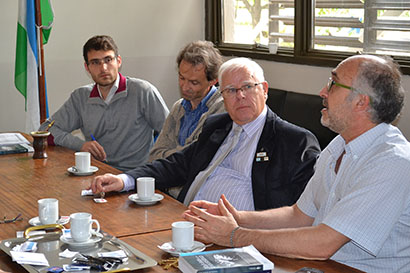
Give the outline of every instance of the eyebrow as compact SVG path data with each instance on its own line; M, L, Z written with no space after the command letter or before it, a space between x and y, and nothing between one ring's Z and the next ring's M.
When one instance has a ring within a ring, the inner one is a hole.
M332 75L335 79L339 79L336 71L334 70L333 69L331 73Z

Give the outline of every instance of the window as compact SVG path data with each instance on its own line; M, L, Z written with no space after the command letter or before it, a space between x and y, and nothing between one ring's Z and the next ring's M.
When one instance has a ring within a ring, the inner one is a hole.
M385 54L394 57L400 64L404 73L410 74L410 0L269 0L206 0L207 23L206 38L214 42L223 54L298 63L307 63L317 65L335 66L341 60L358 52L374 54ZM269 54L268 46L270 42L280 45L277 54Z

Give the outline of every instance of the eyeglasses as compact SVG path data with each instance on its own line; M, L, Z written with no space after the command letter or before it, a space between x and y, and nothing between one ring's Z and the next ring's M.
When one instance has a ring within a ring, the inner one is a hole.
M249 83L244 85L239 88L229 87L222 90L221 89L221 94L222 94L227 97L231 97L235 96L238 91L241 90L243 93L244 94L250 93L255 90L255 87L260 84L262 84L262 82L258 82L260 83Z
M105 57L101 59L93 59L88 62L88 65L95 66L99 66L103 63L108 65L112 63L117 57L115 56L116 57L110 56L106 56L108 57Z
M335 85L343 88L348 89L352 91L354 91L354 88L353 87L338 83L335 81L330 77L327 84L327 90L329 93L333 85Z

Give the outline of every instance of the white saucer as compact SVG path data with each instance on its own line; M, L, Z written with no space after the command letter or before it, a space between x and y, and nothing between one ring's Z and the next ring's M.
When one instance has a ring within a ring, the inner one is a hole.
M86 176L91 175L100 169L97 168L99 167L91 166L90 167L89 171L85 172L80 172L76 169L72 167L70 167L66 170L70 173L78 176Z
M75 240L64 235L61 236L60 239L62 242L72 246L85 246L92 245L102 240L103 235L99 236L98 233L95 237L94 234L90 239L84 242L79 242L73 241Z
M150 200L140 200L137 193L135 194L133 194L129 195L128 199L140 205L152 205L158 202L159 201L161 201L164 197L163 195L156 193L154 195L152 199Z
M198 241L194 241L194 245L191 251L183 251L176 249L172 246L172 242L167 242L157 247L164 251L174 256L179 256L180 253L186 253L201 252L205 250L206 248L205 244L202 244L204 243Z
M28 223L33 226L38 226L42 225L40 221L38 216L36 217L34 217L29 220ZM61 218L55 223L58 224L64 225L68 223L70 219L69 216L61 216Z

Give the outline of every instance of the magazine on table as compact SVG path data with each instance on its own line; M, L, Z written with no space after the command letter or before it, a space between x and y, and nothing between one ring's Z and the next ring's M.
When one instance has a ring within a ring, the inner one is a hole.
M28 144L30 144L30 143L24 136L19 133L0 133L0 155L4 154L23 153L30 152L34 152L34 148Z

